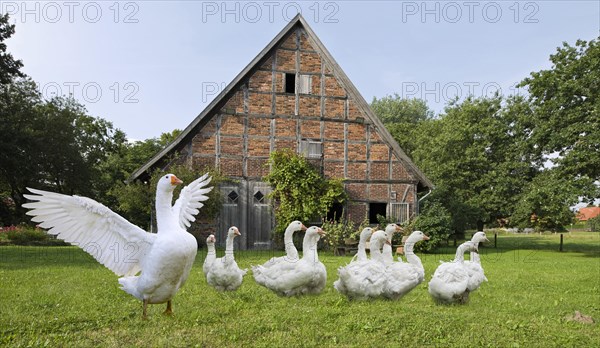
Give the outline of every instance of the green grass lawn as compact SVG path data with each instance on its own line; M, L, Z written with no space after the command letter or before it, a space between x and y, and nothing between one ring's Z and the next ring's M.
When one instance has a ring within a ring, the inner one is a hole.
M591 347L600 345L600 233L564 234L564 252L558 253L559 235L498 235L498 248L481 247L482 261L489 281L471 296L470 304L462 306L443 306L434 304L427 292L427 283L440 260L453 258L454 248L444 248L435 254L421 255L426 271L426 281L399 301L376 300L365 302L350 302L335 291L331 285L337 278L336 268L349 262L350 257L335 257L328 253L320 253L328 271L328 284L322 295L297 298L281 298L255 283L251 275L247 275L240 289L232 293L218 293L207 285L201 270L205 251L200 250L190 277L173 301L174 317L163 316L164 305L150 306L148 321L141 320L141 303L118 288L117 277L85 253L74 247L32 247L0 246L0 346L193 346L208 347L353 346L428 347L432 346L549 347ZM248 252L235 253L241 268L265 262L268 258L281 252ZM597 323L585 324L565 320L577 310L593 317Z

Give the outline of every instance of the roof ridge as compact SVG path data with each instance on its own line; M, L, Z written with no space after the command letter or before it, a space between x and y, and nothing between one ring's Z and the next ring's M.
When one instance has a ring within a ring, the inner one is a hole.
M299 12L259 53L203 110L174 140L133 173L127 181L133 181L153 166L157 162L176 148L181 142L185 140L207 115L210 115L217 106L224 101L229 94L235 92L235 89L244 79L280 42L299 24L306 33L308 38L331 67L334 75L343 87L366 114L384 140L392 149L399 159L403 161L423 185L430 188L434 186L430 180L425 176L400 147L378 117L374 114L369 105L309 25Z

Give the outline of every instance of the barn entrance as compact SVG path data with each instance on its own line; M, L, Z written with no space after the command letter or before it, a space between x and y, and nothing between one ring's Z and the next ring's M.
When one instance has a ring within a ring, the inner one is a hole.
M235 248L242 249L271 249L271 233L273 225L270 203L267 196L271 191L269 185L263 182L249 181L242 181L236 184L227 184L220 187L221 192L224 198L224 202L219 219L219 225L217 235L217 245L221 247L225 247L225 241L227 230L232 226L237 226L242 234L242 236L235 239Z

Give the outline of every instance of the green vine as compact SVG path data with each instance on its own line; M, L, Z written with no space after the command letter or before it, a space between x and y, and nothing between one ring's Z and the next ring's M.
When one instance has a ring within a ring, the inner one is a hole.
M347 194L344 189L343 179L339 178L325 179L305 158L288 149L271 152L268 164L272 167L270 173L263 178L272 188L270 195L274 206L276 222L275 233L282 233L290 222L296 220L305 221L314 221L316 217L324 217L334 203L344 203L347 199Z

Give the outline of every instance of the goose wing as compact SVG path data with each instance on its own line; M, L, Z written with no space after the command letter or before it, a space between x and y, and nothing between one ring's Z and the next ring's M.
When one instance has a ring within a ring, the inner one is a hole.
M129 222L125 219L97 201L85 197L65 195L36 189L28 188L33 195L23 195L28 199L35 202L23 204L24 208L30 209L27 213L40 227L49 229L48 233L59 237L67 242L75 244L91 255L99 262L119 276L129 276L134 275L140 271L142 262L156 239L156 235L147 232Z
M199 209L203 206L203 202L209 198L207 195L214 187L205 187L210 183L211 179L207 173L192 182L183 188L178 198L173 207L174 211L179 217L179 221L181 228L186 229L191 226L191 223L195 221L195 215L199 214Z

